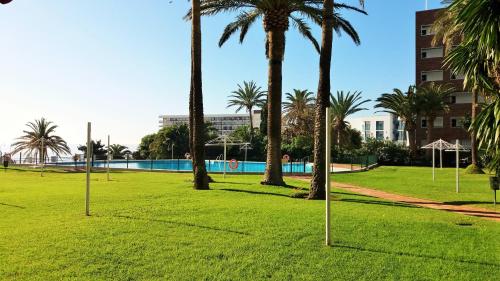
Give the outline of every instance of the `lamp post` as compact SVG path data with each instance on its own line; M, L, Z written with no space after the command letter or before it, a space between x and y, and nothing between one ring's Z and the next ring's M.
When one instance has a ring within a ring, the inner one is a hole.
M326 137L325 141L326 145L325 166L326 166L325 177L326 177L325 182L325 193L326 221L325 226L326 233L325 242L327 246L331 246L330 221L330 184L331 186L330 180L330 176L331 148L331 130L330 109L328 106L326 109Z

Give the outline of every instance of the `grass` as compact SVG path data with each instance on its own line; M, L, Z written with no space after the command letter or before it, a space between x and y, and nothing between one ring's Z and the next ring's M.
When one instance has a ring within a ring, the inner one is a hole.
M494 280L500 273L500 227L498 223L466 216L383 201L374 198L335 191L332 205L333 247L324 247L324 202L290 198L298 190L258 185L261 176L214 176L216 182L208 192L191 190L190 174L177 174L134 172L113 173L111 182L107 182L105 174L94 174L92 178L91 217L84 217L84 203L85 175L81 173L48 172L42 179L37 171L9 170L0 173L0 280L58 280L65 279L88 280L340 280ZM287 179L287 183L300 188L307 188L308 183Z
M336 174L331 177L334 181L353 184L403 195L413 196L418 198L434 200L454 205L469 205L491 209L500 211L499 206L493 207L493 192L489 186L489 175L471 174L466 174L462 168L460 171L460 192L456 193L455 175L456 170L452 168L435 169L436 181L432 182L432 169L428 167L389 167L383 166L365 173L351 174Z

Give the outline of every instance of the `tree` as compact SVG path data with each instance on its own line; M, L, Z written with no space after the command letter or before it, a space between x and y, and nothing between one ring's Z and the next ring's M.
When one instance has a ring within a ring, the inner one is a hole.
M150 147L156 136L156 134L148 134L142 138L137 151L133 153L134 160L135 159L151 159L151 152Z
M113 159L125 159L125 157L126 155L131 153L128 147L118 144L111 144L108 149L109 149L110 153L113 157Z
M347 117L360 111L367 110L367 108L360 107L364 104L371 101L367 99L363 100L360 92L355 91L351 94L350 92L345 93L345 95L343 91L338 91L336 96L331 95L331 116L333 131L333 136L332 140L333 144L340 147L342 143L345 143L348 138L349 134L348 130L349 125L347 121L345 120Z
M285 114L284 118L288 126L292 131L292 136L305 135L310 134L313 129L312 127L313 107L315 99L314 97L314 93L310 92L307 90L302 90L294 89L293 94L289 93L286 93L286 100L283 104Z
M262 91L260 86L259 88L254 81L246 82L245 80L243 87L238 83L238 90L232 92L233 95L229 95L230 99L227 107L236 107L236 113L245 108L249 114L250 121L249 125L251 129L251 132L253 132L253 122L252 111L254 107L260 107L264 103L265 91Z
M337 4L332 0L323 0L321 23L322 37L319 67L319 74L318 89L315 108L314 135L314 150L313 154L314 160L314 166L311 183L310 191L308 199L325 199L325 188L324 190L326 175L326 166L325 161L326 147L324 143L325 135L326 107L330 106L331 82L330 84L333 35L334 30L338 33L342 30L347 33L356 44L360 45L360 40L356 31L349 22L339 17L334 8L339 8L341 4ZM365 13L364 11L351 7L358 12ZM363 6L365 0L360 0L360 4Z
M455 89L448 85L438 84L431 82L423 85L417 88L417 105L420 110L421 114L426 117L427 129L427 144L434 142L433 136L434 122L437 116L437 114L444 111L445 112L449 111L449 107L448 103L450 99L451 94L455 92Z
M180 158L184 157L185 153L189 151L189 130L188 125L182 124L162 128L155 134L153 139L149 146L150 154L152 158L163 159L170 158L172 154L172 148L173 150L173 154L175 158Z
M92 167L93 165L94 158L97 160L104 160L106 159L107 151L104 144L102 144L101 140L96 141L92 140L91 142L92 148L91 155L92 153ZM85 145L80 145L79 147L78 145L78 150L82 151L84 155L84 158L86 158L87 152L87 146Z
M415 132L417 125L417 118L419 111L417 103L416 92L415 86L410 86L406 92L404 92L399 89L394 89L392 93L384 93L378 99L377 97L375 108L381 108L381 111L398 116L404 125L405 130L407 133L410 151L411 156L416 156L417 148Z
M59 157L64 154L70 154L71 152L65 140L59 136L54 134L58 126L53 124L54 123L43 118L42 118L33 122L29 122L25 125L30 129L23 131L24 135L18 138L18 141L13 144L14 148L11 154L14 154L24 150L30 156L34 151L38 156L41 164L47 157L48 149L54 153Z
M11 0L0 0L0 3L3 4L7 4L13 1Z
M191 155L193 161L194 189L202 190L209 189L209 183L210 179L208 176L205 163L205 152L203 100L202 87L202 64L201 23L201 0L191 0L192 4L191 11L192 32L191 43L191 83L189 103L189 140Z
M473 118L470 131L477 139L480 147L484 149L492 159L489 166L491 170L500 172L500 98L500 42L497 38L500 38L500 0L454 0L441 17L446 19L445 23L437 27L438 31L444 31L460 38L461 42L446 55L445 64L452 72L464 74L464 88L472 89L472 93L476 95L472 100L476 101L478 92L483 92L490 102L483 105L483 110ZM442 41L448 44L452 41L443 36ZM476 106L472 113L476 115Z

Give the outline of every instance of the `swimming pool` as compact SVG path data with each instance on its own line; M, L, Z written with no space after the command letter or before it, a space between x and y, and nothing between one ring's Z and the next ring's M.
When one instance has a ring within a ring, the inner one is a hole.
M114 160L110 162L110 168L128 169L135 170L155 170L178 171L192 171L192 164L191 160L180 159L178 160L172 160ZM229 165L229 161L226 161L226 173L264 173L266 165L266 163L264 162L243 161L238 163L238 167L235 169L230 169ZM295 162L293 163L287 163L283 164L283 173L312 173L312 163ZM206 160L206 165L208 173L216 173L224 171L224 161L220 160ZM93 167L104 168L106 167L106 161L94 161ZM74 166L75 162L61 162L59 163L50 163L53 165ZM85 166L85 162L78 162L75 164L79 167ZM334 168L334 172L342 170L346 169Z

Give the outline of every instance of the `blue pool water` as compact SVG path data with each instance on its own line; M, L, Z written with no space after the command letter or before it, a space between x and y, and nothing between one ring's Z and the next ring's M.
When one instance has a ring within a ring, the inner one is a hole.
M189 160L182 160L129 160L127 165L127 160L114 160L110 162L110 168L152 170L184 171L192 171L192 162ZM249 161L245 162L239 162L237 169L230 169L229 164L229 161L226 162L226 173L264 173L266 165L266 162L253 162ZM312 164L300 162L295 163L289 163L283 164L283 173L312 173ZM208 172L223 172L224 168L224 161L218 160L206 160L206 165ZM106 168L106 161L94 161L94 167ZM66 162L64 163L57 163L57 165L62 165L69 166L74 165L74 162ZM83 162L76 162L80 168L86 164Z

